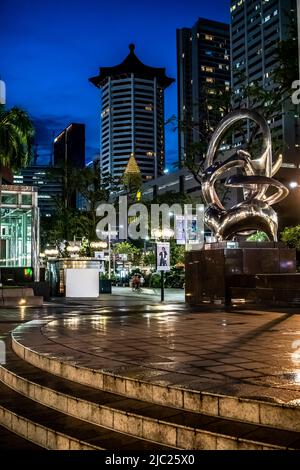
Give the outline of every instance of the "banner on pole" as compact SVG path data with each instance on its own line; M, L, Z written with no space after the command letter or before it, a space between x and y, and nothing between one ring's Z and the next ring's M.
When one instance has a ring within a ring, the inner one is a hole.
M170 243L168 242L157 242L156 247L156 259L157 271L162 272L166 272L170 271Z

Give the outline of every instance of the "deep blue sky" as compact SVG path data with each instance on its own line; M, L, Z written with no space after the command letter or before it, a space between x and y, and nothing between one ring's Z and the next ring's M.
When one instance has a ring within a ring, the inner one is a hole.
M95 153L99 152L99 92L87 79L97 74L99 66L110 66L121 62L128 53L128 44L132 42L136 43L136 54L146 64L161 67L165 67L169 76L176 78L176 28L192 26L199 16L222 21L229 21L229 0L154 0L150 1L140 0L1 0L0 53L0 76L7 82L7 106L17 105L23 107L30 113L36 124L38 149L41 163L49 161L53 133L57 134L71 122L81 122L86 124L86 160L91 160ZM168 165L177 158L177 135L170 129L166 129L166 152ZM166 92L166 118L177 113L177 90L175 82Z

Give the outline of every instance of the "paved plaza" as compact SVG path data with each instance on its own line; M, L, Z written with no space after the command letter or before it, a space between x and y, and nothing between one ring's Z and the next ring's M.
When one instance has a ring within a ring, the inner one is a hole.
M20 320L24 322L33 318L43 320L39 325L25 323L17 339L37 352L82 366L100 370L120 376L133 378L151 383L213 393L252 398L280 403L300 404L300 315L295 311L270 312L245 310L228 312L216 311L193 311L181 303L161 303L149 300L148 304L144 306L144 299L137 296L123 298L117 295L106 296L100 301L78 301L53 303L42 309L32 309L22 313L12 309L1 312L1 330L7 332L15 328Z

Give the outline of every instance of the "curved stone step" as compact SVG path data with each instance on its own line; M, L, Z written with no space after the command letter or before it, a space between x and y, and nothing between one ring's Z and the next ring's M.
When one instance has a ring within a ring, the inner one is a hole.
M113 450L118 449L125 450L157 450L170 449L170 447L160 445L140 439L134 438L125 434L116 432L106 428L93 425L69 416L45 406L37 403L13 390L0 382L0 425L6 428L12 432L38 445L47 449L60 450Z
M275 449L298 448L298 439L300 449L300 433L279 430L206 415L153 404L141 400L127 399L119 395L101 391L60 378L36 368L16 356L12 351L8 349L6 365L0 367L0 380L10 387L29 398L49 407L84 421L125 433L132 436L151 440L161 444L183 449L251 449L260 450L264 448Z
M137 379L111 373L101 368L95 369L76 364L70 357L70 348L49 340L41 332L41 328L50 321L46 320L35 320L19 326L12 333L12 349L18 356L41 370L83 385L135 399L143 398L147 402L222 418L242 421L262 426L268 426L282 430L300 432L300 407L284 404L280 404L257 400L197 391L177 386L165 386L155 382L155 380L150 381ZM147 368L144 375L147 376Z
M31 451L36 450L40 451L45 449L25 439L10 431L6 428L0 425L0 451L9 450L17 450L15 451L23 450L27 450Z

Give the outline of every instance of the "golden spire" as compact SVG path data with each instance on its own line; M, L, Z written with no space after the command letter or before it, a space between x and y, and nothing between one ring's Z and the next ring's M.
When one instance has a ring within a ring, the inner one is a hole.
M131 174L141 174L139 166L134 156L132 154L129 159L126 167L124 172L126 175Z

